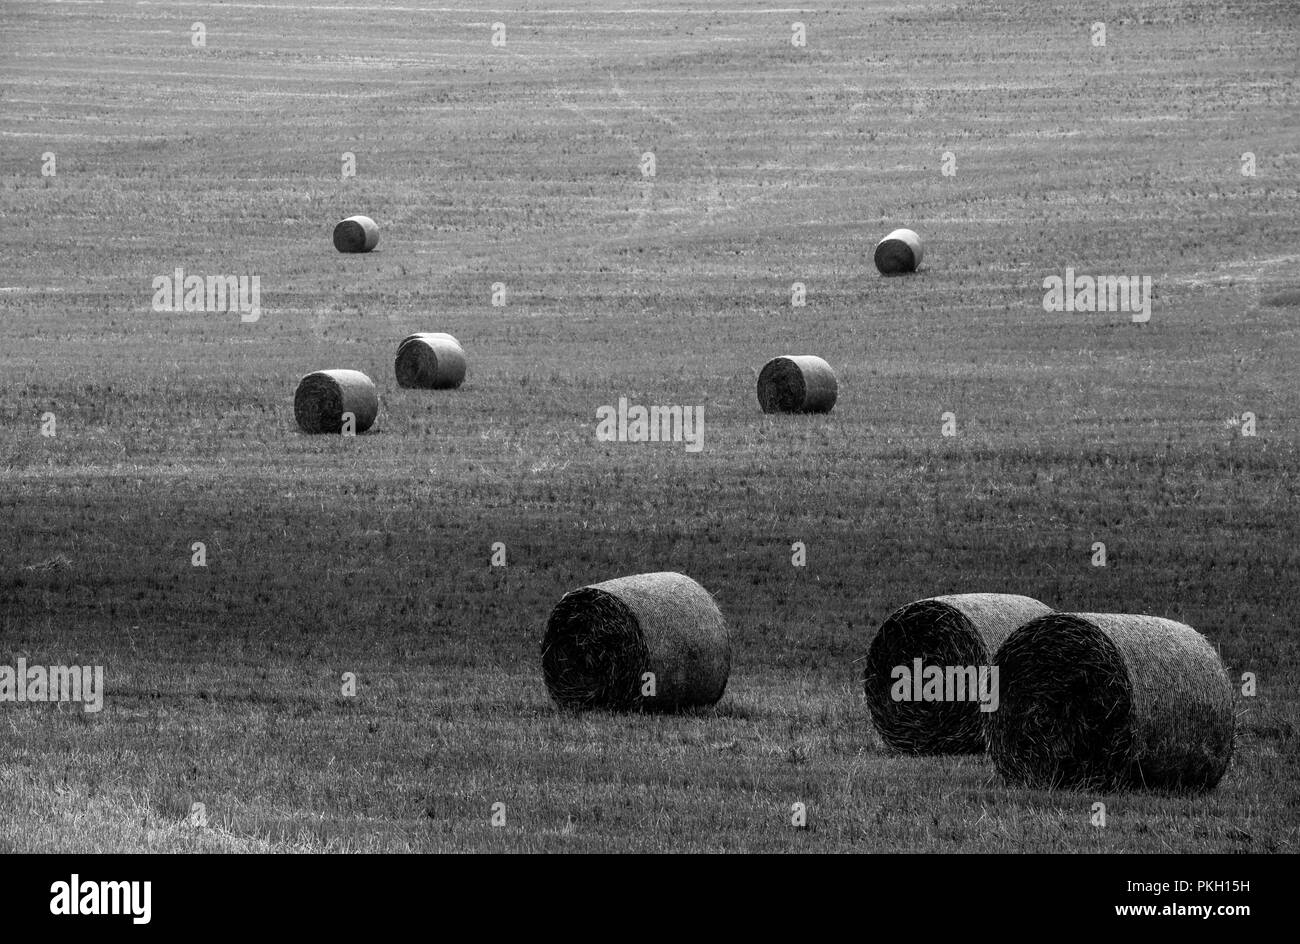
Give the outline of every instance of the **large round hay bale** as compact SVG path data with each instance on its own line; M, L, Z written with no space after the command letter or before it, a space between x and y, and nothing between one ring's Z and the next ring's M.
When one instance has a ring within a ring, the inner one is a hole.
M458 387L464 380L467 368L465 352L457 340L448 333L416 333L405 338L398 347L395 362L396 379L402 388L447 389Z
M379 237L377 225L371 218L361 215L354 215L337 223L333 231L333 240L335 248L341 253L360 253L369 252L376 247Z
M920 266L923 255L923 248L919 235L909 229L896 229L883 238L876 246L874 252L874 263L882 274L889 275L913 272Z
M541 649L544 680L552 698L561 706L572 709L602 708L617 710L669 711L716 704L725 691L731 662L729 630L712 596L693 579L678 573L662 572L621 577L565 593L550 615ZM653 673L654 695L646 696L646 673Z
M895 700L895 667L904 666L912 673L918 658L923 667L992 667L997 648L1013 631L1029 621L1052 612L1051 608L1032 598L1012 594L972 593L927 598L899 608L884 621L869 647L862 678L866 699L874 724L887 745L898 751L918 754L979 753L986 749L988 719L997 712L981 711L978 701Z
M808 355L778 356L768 361L760 372L757 384L757 397L764 413L826 413L831 411L837 399L838 391L837 379L830 365L820 357Z
M1043 788L1063 787L1105 790L1132 786L1187 791L1212 789L1225 774L1231 758L1234 737L1233 688L1214 646L1192 627L1171 620L1137 615L1058 613L1039 618L1018 629L1004 642L996 656L1002 688L1001 704L990 723L990 749L998 771L1011 783Z
M343 413L352 413L355 418L355 433L362 433L371 427L377 417L379 405L377 392L373 381L364 373L348 368L310 372L300 380L294 396L294 414L299 425L306 433L340 433L344 424Z

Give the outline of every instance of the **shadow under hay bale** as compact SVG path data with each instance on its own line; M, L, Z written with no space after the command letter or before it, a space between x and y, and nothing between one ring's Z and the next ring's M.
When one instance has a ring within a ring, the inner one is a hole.
M1139 787L1191 792L1212 789L1226 772L1232 755L1234 726L1232 686L1217 652L1199 632L1181 623L1151 616L1104 614L1051 614L1022 626L1006 640L997 654L1002 690L1001 706L990 723L990 751L999 773L1010 783L1041 788L1109 789Z
M395 357L395 373L398 384L404 388L435 389L452 389L460 386L466 377L467 365L465 353L458 341L448 333L418 333L409 336L400 343Z
M345 413L352 413L355 418L355 432L359 434L369 429L377 418L379 406L377 391L372 380L362 372L346 369L337 369L312 372L303 377L297 387L294 399L295 420L306 433L339 433L343 431Z
M883 238L876 246L874 252L874 262L878 270L885 275L894 275L913 272L920 266L923 255L923 247L919 235L909 229L896 229Z
M377 224L370 217L356 214L337 223L333 231L333 244L340 253L368 253L376 247L379 237Z
M596 708L666 712L715 704L724 694L730 670L731 652L728 628L713 598L701 585L680 573L660 572L613 579L571 591L562 598L549 616L541 651L544 679L551 697L562 707L579 710ZM647 695L645 673L653 673L654 695Z
M981 712L978 701L895 700L892 693L895 684L894 667L903 666L911 670L919 657L924 667L992 666L998 646L1023 624L1052 612L1051 608L1032 598L1009 594L975 593L935 597L914 602L898 609L886 619L870 645L863 674L864 693L874 724L885 743L896 751L917 754L981 753L986 749L988 719L997 712ZM1007 683L1000 679L999 698Z
M768 361L760 372L757 384L757 395L762 411L767 414L778 413L829 413L835 404L838 394L838 382L833 370L827 362L820 357L808 355L778 356Z

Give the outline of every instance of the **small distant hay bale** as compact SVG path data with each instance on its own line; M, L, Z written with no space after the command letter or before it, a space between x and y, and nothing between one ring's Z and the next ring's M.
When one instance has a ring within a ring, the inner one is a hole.
M464 350L454 337L445 333L416 333L405 338L398 347L395 362L396 379L402 388L451 389L460 386L466 376L467 364Z
M920 266L923 255L923 246L919 236L913 230L900 228L891 232L878 243L874 251L874 262L881 274L892 275L913 272Z
M368 253L376 247L379 237L377 224L369 217L362 215L354 215L337 223L333 232L334 247L341 253Z
M1190 792L1212 789L1226 772L1232 755L1234 727L1232 684L1215 649L1200 633L1185 624L1152 616L1056 613L1034 620L1010 635L997 654L1002 692L1000 709L990 719L990 750L997 769L1009 783L1040 788L1112 789L1138 787Z
M666 712L715 704L725 692L731 664L730 635L722 615L711 595L699 583L680 573L662 572L621 577L565 593L550 615L541 649L544 679L551 697L562 707L578 710L593 708ZM654 673L655 696L642 696L645 673Z
M343 414L351 412L355 417L355 432L362 433L371 427L377 416L379 407L377 391L372 380L362 372L346 369L335 369L312 372L302 378L295 393L294 404L295 417L300 427L307 433L340 433L344 426Z
M907 666L910 672L919 657L924 666L992 666L997 648L1012 632L1029 621L1052 612L1051 608L1032 598L1013 594L972 593L934 597L910 603L891 614L880 627L868 650L863 679L867 704L876 728L887 745L897 751L914 754L946 754L979 753L986 749L988 719L998 712L981 712L977 701L895 701L890 692L895 682L892 673L896 666ZM1003 680L999 692L1006 688Z
M1263 305L1275 307L1295 307L1300 306L1300 288L1288 288L1270 295L1262 300Z
M836 403L838 392L838 382L832 367L820 357L808 355L775 357L766 363L760 372L757 384L757 397L764 413L829 413Z

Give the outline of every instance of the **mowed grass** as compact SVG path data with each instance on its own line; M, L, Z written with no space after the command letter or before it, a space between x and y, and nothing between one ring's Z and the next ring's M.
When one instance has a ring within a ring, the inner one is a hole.
M0 12L0 250L0 664L103 664L106 708L0 703L0 849L23 851L1294 851L1300 812L1300 654L1293 617L1300 565L1297 214L1296 19L1288 3L978 3L842 4L802 13L757 13L747 4L654 3L634 13L576 0L557 13L281 4L6 4ZM1197 797L1008 790L985 758L892 757L871 728L857 676L872 634L892 609L921 596L976 590L1026 593L1064 610L1152 613L1191 623L1218 645L1233 677L1255 673L1259 694L1240 698L1235 764L1215 793ZM665 568L689 573L715 594L736 633L732 682L717 709L679 717L563 715L546 698L538 649L546 614L567 589L615 576ZM358 438L305 437L293 426L292 390L303 373L332 366L366 370L382 391L376 429ZM827 417L764 417L753 388L763 362L787 352L825 356L840 376L840 402ZM1157 293L1150 324L1117 314L1043 312L1043 277L1078 273L1152 275ZM619 400L705 407L705 446L597 443L595 409ZM151 280L174 271L261 276L263 315L153 313ZM456 392L401 391L391 375L396 343L415 330L451 331L470 353L469 380ZM874 239L903 224L928 241L922 273L882 280L868 264ZM349 258L332 250L332 223L358 211L380 222L379 251ZM1107 46L1090 46L1091 21L1107 21ZM807 24L808 46L789 45L793 20ZM789 306L793 281L807 284L807 307ZM494 542L507 545L508 567L488 566ZM189 45L193 21L206 23L207 47ZM206 828L186 824L193 803L205 804ZM356 154L357 177L341 177L341 153ZM940 436L942 413L956 414L958 436ZM193 542L206 544L207 567L190 566ZM491 46L493 22L507 23L506 47ZM807 544L807 567L790 565L795 541ZM1095 541L1106 543L1107 567L1090 566ZM56 152L57 176L40 176L45 151ZM1242 153L1256 154L1257 176L1240 175ZM1257 437L1230 423L1254 412Z

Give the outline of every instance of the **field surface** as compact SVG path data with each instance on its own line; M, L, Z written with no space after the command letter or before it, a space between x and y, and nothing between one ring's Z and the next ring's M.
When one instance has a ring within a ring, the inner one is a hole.
M0 664L103 665L105 707L0 702L0 851L824 851L1295 852L1300 821L1300 651L1294 616L1300 569L1300 66L1300 17L1291 1L1078 3L998 0L817 5L590 0L489 8L369 2L4 2L0 28ZM962 591L1021 592L1065 611L1150 613L1191 623L1218 647L1234 681L1253 672L1257 693L1239 696L1236 757L1219 789L1202 796L1009 789L985 757L913 758L890 755L871 726L858 677L872 634L893 608L922 597ZM541 681L539 645L547 613L570 588L657 569L689 573L715 595L735 634L728 693L714 710L673 717L559 713ZM304 436L293 423L293 388L304 373L350 366L376 379L383 407L374 429L358 437ZM779 354L819 354L838 372L840 401L828 416L763 416L753 390L762 363ZM1065 272L1151 276L1153 315L1044 311L1042 281ZM596 409L631 403L703 406L705 445L597 442ZM392 378L395 345L411 331L450 331L470 354L469 379L456 392L403 391ZM154 311L152 280L175 271L260 277L261 313ZM916 276L882 279L869 263L875 239L901 225L922 233L927 256ZM334 221L359 212L380 222L378 250L340 256L329 241Z

